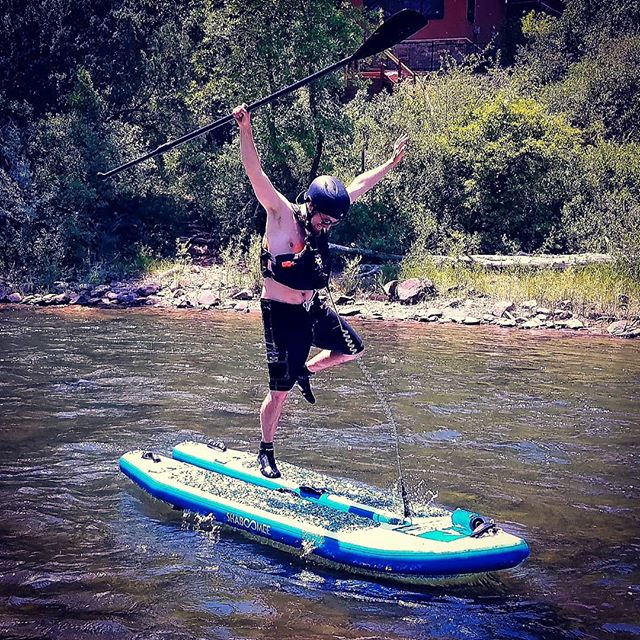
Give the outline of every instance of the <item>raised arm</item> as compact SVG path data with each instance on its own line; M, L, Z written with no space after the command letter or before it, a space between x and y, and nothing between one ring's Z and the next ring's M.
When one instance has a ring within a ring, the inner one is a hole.
M240 133L240 145L242 162L255 194L258 200L268 213L278 213L285 207L290 208L288 200L279 192L275 188L268 177L264 172L255 146L249 112L244 104L233 109L233 115L239 127Z
M402 134L395 142L392 156L384 163L375 168L365 172L356 177L347 188L350 198L352 204L361 196L372 188L383 179L388 172L400 163L404 155L408 141L408 137Z

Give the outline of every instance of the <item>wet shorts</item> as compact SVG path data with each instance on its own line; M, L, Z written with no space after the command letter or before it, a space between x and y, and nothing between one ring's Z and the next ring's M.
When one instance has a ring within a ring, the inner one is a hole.
M308 311L302 304L289 304L267 299L261 299L261 306L264 330L270 390L287 391L293 387L298 377L303 371L311 346L347 354L357 354L364 349L363 342L355 331L345 320L341 318L316 295Z

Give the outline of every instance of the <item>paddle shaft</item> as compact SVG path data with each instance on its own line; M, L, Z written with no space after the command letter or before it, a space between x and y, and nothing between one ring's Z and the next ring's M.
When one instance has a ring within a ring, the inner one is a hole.
M165 153L175 147L211 131L232 121L234 114L229 114L216 121L193 131L181 137L163 144L146 154L104 173L98 173L98 177L105 178L110 177L157 155ZM351 55L318 71L247 106L248 111L253 111L324 76L341 67L346 66L352 59Z
M281 97L341 67L345 66L350 62L360 60L376 54L398 43L427 24L427 18L419 13L408 9L404 9L390 17L387 21L378 27L353 54L314 73L249 105L247 110L252 111ZM164 143L151 152L104 173L97 173L100 178L107 178L155 156L166 152L178 145L193 139L227 123L232 121L234 114L229 114L217 121L195 130L177 139Z

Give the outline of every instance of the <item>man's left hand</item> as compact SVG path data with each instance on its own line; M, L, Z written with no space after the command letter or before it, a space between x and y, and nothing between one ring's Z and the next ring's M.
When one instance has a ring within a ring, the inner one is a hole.
M392 163L394 167L398 165L402 160L409 140L407 135L403 134L395 141L392 159Z

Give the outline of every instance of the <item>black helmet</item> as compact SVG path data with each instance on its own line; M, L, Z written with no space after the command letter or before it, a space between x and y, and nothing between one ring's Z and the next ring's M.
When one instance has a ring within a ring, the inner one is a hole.
M340 219L346 214L350 206L350 197L343 183L331 175L320 176L313 180L305 194L305 200L310 200L317 211L333 218Z

